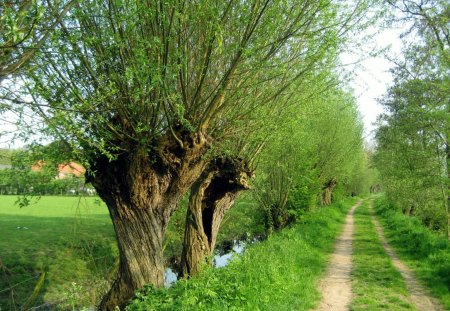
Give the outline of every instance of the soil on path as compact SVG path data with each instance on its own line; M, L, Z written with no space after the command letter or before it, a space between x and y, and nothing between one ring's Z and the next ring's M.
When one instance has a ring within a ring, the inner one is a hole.
M409 298L411 302L417 310L424 311L440 311L444 309L436 300L428 295L425 289L417 280L409 268L399 260L394 251L388 243L386 239L382 228L376 218L372 215L372 221L376 229L378 235L386 252L390 257L394 266L401 274L405 281L408 290L410 294ZM372 207L372 200L369 205L370 210Z
M351 281L352 259L352 250L354 226L353 215L356 208L360 205L362 201L360 201L352 207L346 218L344 228L342 233L336 242L334 251L324 277L320 284L319 289L322 294L322 299L316 311L334 311L349 310L349 306L352 298Z

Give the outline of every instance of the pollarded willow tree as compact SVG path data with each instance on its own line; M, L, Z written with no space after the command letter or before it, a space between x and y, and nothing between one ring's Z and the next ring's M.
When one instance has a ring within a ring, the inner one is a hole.
M267 142L267 149L262 152L259 177L256 182L253 194L265 211L266 215L266 229L270 231L281 229L296 220L313 206L331 204L332 196L336 186L343 188L347 183L351 182L355 169L360 168L361 155L363 154L362 137L362 126L354 98L348 93L341 90L339 86L333 86L311 98L298 114L287 118L279 132Z
M354 167L358 165L363 153L363 126L361 117L358 112L355 98L350 94L339 90L334 92L326 99L331 107L323 109L325 113L321 116L319 116L316 122L306 121L308 123L316 141L314 153L309 155L310 159L315 159L313 166L316 169L317 179L320 185L319 198L320 205L329 205L332 203L333 193L339 184L344 185L350 180Z
M140 288L149 283L160 287L163 283L163 253L162 242L167 224L180 199L209 166L216 145L227 137L264 107L271 107L272 114L284 107L275 100L303 75L305 56L318 51L310 49L305 38L326 42L328 30L340 26L326 22L336 15L336 3L329 1L274 1L264 0L242 1L116 1L90 0L79 3L57 24L51 38L37 54L21 83L22 91L6 92L12 103L31 108L46 123L46 133L70 144L78 158L88 167L87 177L107 205L115 230L119 249L120 263L116 280L100 304L100 309L110 310L122 305ZM343 21L342 27L352 23L353 14L349 14Z
M216 139L216 146L219 145L218 150L208 163L203 173L192 186L188 206L180 272L184 276L197 274L205 262L210 264L220 226L225 215L242 192L249 189L255 169L254 162L266 146L269 139L280 138L278 133L283 123L292 121L306 103L308 97L319 96L325 90L336 83L334 71L339 64L338 55L346 45L346 41L352 31L360 31L370 24L369 19L363 17L371 6L371 1L357 1L346 5L329 2L305 7L303 17L303 33L294 40L300 40L304 52L297 58L295 83L274 87L269 84L254 97L245 98L249 103L253 101L260 108L247 113L245 122L234 123L233 131L225 133L220 139ZM265 102L271 102L268 107L259 105ZM289 47L288 53L294 50Z
M272 139L289 117L293 117L304 103L299 98L298 93L303 93L303 98L314 93L318 94L331 79L329 75L325 75L323 68L331 68L335 66L338 48L343 42L338 40L339 35L343 36L347 28L342 28L343 21L336 18L314 21L314 11L304 17L311 19L301 38L296 39L302 41L306 51L299 58L296 68L298 75L294 84L287 84L280 89L276 84L274 90L270 84L255 97L250 97L245 100L256 106L263 102L270 102L270 105L248 112L245 122L240 122L234 125L232 132L225 133L216 140L216 150L201 175L191 187L186 218L186 224L180 270L181 276L190 276L198 274L205 263L212 264L211 259L213 255L220 227L225 215L242 192L251 188L251 180L255 173L255 162L264 148L268 139ZM337 8L330 6L320 9L332 11ZM327 32L313 32L319 28Z

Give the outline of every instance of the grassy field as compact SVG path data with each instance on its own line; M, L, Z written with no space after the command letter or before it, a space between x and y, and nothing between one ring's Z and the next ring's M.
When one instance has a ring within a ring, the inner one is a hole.
M106 207L95 198L59 197L42 197L37 204L22 208L14 205L16 196L1 196L0 219L0 256L3 263L3 272L0 281L0 305L3 310L13 310L24 305L31 295L42 273L46 272L45 281L34 304L68 302L77 301L85 305L91 305L97 300L108 284L107 280L114 269L117 256L117 249L111 222Z
M357 209L354 216L355 226L355 231L353 249L353 261L352 284L354 295L351 305L351 310L415 310L413 306L407 301L408 292L404 281L400 273L396 270L384 249L372 223L366 201Z
M348 208L356 201L353 199L341 204L318 209L304 216L301 222L293 227L271 235L269 239L248 248L242 257L238 257L227 266L219 269L207 269L200 276L187 280L181 280L168 289L155 289L148 287L128 306L127 310L259 310L309 310L317 305L320 295L316 288L327 264L327 259L332 251L335 238L342 228Z
M22 208L14 205L17 196L0 196L0 310L15 310L24 306L32 295L41 276L45 271L45 279L34 302L30 301L31 305L56 304L60 307L85 306L93 306L108 287L117 263L117 248L113 229L106 206L96 197L43 197L35 204ZM219 241L241 237L244 233L255 234L262 231L262 215L256 210L256 206L245 198L234 207L226 217ZM181 208L174 216L169 226L165 243L165 254L170 257L181 252L181 235L184 229L185 208Z
M384 229L388 241L394 248L399 258L413 270L415 274L430 290L432 295L439 299L442 303L446 310L450 310L450 242L446 237L434 232L423 226L419 219L412 217L406 216L388 204L384 197L378 197L375 202L375 210Z

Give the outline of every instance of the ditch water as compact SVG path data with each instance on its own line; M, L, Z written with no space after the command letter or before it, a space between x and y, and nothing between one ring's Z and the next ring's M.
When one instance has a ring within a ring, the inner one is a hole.
M213 267L218 268L225 267L230 261L234 256L242 254L249 243L252 244L259 240L255 238L250 242L235 240L228 247L226 246L220 250L216 250L213 261ZM178 274L172 268L168 267L165 271L165 287L169 287L176 282L178 278Z
M260 240L257 238L255 238L249 242L245 241L235 240L226 244L219 249L216 249L213 263L214 267L218 268L225 267L230 261L235 256L241 255L249 244L252 244ZM167 288L174 284L178 279L178 273L175 273L176 269L168 267L165 271L165 287ZM84 307L76 310L94 311L97 308L93 307ZM42 311L47 310L52 310L52 307L50 305L50 309L44 308L38 310Z

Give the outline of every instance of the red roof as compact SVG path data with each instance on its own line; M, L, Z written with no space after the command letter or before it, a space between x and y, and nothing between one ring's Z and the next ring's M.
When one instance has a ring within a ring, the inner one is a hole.
M69 175L74 175L74 176L78 177L82 176L85 172L86 170L82 165L72 161L68 163L63 163L58 165L58 178L64 178ZM41 160L38 160L31 168L32 171L36 172L40 171L45 164L45 162Z
M72 161L67 164L59 164L58 166L59 176L62 177L68 175L74 175L78 177L82 176L85 172L86 171L84 167L82 165Z

